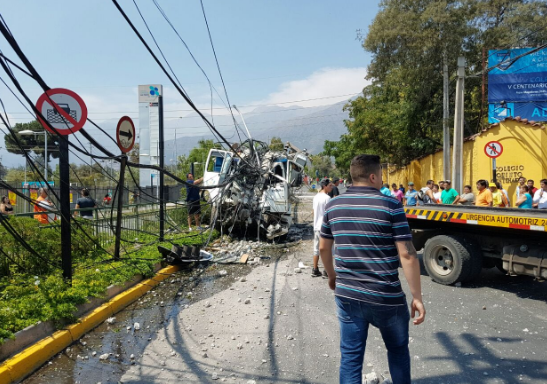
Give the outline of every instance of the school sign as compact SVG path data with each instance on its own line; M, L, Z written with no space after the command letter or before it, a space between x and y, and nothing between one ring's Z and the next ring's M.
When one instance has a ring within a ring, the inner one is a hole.
M539 121L547 121L547 47L540 50L533 48L518 48L520 49L490 50L488 60L488 68L495 68L489 72L488 79L489 123L496 123L508 117L520 117L524 119Z

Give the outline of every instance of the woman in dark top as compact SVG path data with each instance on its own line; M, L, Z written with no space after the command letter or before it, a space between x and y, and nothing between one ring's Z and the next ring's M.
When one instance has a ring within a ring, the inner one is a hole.
M14 210L12 205L11 204L9 199L7 196L3 196L1 199L0 204L0 214L10 215L14 214Z

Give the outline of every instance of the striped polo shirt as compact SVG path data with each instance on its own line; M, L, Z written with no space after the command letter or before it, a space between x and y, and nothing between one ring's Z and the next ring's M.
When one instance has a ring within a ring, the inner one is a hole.
M402 205L394 198L385 196L377 189L370 187L360 187L352 186L343 194L331 200L327 203L320 235L322 238L334 239L334 253L336 277L335 295L379 305L406 305L406 299L398 276L399 258L395 244L396 241L410 241L412 237Z

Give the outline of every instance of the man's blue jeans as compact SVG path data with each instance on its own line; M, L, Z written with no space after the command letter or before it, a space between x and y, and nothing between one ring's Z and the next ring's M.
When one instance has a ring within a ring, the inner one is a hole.
M387 354L390 373L394 384L411 384L410 358L408 346L409 338L409 327L410 315L406 305L396 306L382 306L336 296L337 314L339 319L341 336L340 346L341 352L340 375L340 384L362 384L362 370L369 324L371 324L379 329L387 349Z

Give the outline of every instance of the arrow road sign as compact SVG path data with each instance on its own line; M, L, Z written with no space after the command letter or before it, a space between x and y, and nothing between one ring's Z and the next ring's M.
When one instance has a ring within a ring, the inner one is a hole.
M47 122L43 120L38 116L38 119L45 129L53 133L57 133L51 130L49 126L53 127L60 135L68 135L79 131L84 125L87 119L87 108L81 97L74 92L66 89L58 88L54 89L50 89L40 96L35 106L45 118Z
M122 152L125 153L129 152L133 148L135 141L135 128L134 124L131 119L127 116L123 116L119 121L117 127L117 132L116 137L118 145Z
M503 147L501 143L497 141L491 141L486 144L484 150L486 155L491 158L496 158L500 156L503 152Z

